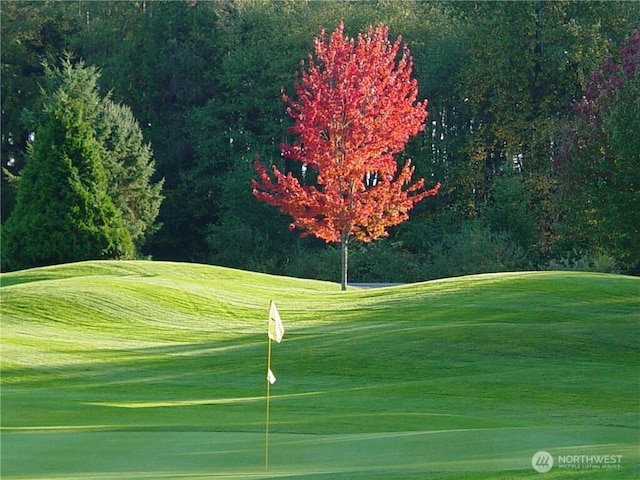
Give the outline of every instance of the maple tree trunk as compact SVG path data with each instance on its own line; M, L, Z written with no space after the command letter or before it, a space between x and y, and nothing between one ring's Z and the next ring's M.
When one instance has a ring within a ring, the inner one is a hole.
M349 237L348 232L345 231L341 233L341 259L342 263L341 282L341 290L345 292L347 285L348 258L348 243Z

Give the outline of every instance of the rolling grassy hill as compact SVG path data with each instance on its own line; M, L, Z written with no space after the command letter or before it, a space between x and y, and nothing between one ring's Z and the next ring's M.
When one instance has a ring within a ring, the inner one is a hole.
M515 478L637 478L640 474L640 279L621 276L559 272L481 275L387 288L341 292L336 284L264 275L210 266L155 262L89 262L1 274L1 478L120 479L212 478L412 478L510 479ZM272 368L279 381L270 388L269 469L265 471L265 409L268 305L275 299L286 329L284 342L273 345ZM554 457L555 466L541 477L530 465L533 454L544 449Z

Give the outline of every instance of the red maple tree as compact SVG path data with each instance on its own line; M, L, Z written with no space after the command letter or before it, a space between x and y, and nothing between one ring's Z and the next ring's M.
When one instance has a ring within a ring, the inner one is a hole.
M411 184L414 168L408 160L399 171L393 155L402 151L410 138L424 129L427 101L417 102L418 88L417 81L411 78L413 63L408 49L399 36L393 44L388 40L388 27L381 25L357 36L357 40L347 37L342 23L328 38L324 29L314 40L314 54L309 55L308 66L295 86L296 100L283 93L283 99L288 106L287 112L295 121L289 132L298 135L298 142L280 145L284 157L302 163L304 171L316 173L315 185L304 185L291 172L284 174L274 164L272 168L273 180L265 167L255 161L258 179L252 182L254 196L293 217L291 228L300 228L303 236L311 234L328 242L342 242L342 290L346 288L349 238L367 242L387 235L387 228L405 221L411 208L423 198L436 194L440 185L426 191L423 178Z

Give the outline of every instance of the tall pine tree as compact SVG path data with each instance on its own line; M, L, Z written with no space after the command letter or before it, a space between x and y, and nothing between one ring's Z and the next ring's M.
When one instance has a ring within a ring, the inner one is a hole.
M11 270L80 260L133 257L135 253L134 241L142 239L144 233L152 224L159 208L161 183L151 184L150 179L153 169L149 146L142 143L140 129L127 108L113 103L108 97L101 99L97 85L99 75L95 68L86 66L81 62L75 65L66 57L60 69L47 69L49 84L43 91L43 113L39 117L34 141L29 145L28 159L20 177L16 205L3 231L3 263Z
M108 184L108 194L121 215L123 222L133 241L137 252L142 247L149 233L153 233L158 227L155 223L163 197L161 193L164 181L153 183L152 178L155 173L155 165L150 144L144 142L142 131L128 106L114 103L110 98L103 100L103 107L96 123L97 138L108 153L103 158Z

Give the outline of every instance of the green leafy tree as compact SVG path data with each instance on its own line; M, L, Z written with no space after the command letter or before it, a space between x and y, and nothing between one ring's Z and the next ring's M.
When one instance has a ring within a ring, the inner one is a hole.
M507 235L520 247L525 251L530 251L536 240L536 206L531 204L531 192L527 187L521 175L512 174L503 176L496 180L489 204L483 214L484 218L492 231Z
M515 173L521 176L522 187L529 192L530 213L535 215L535 251L542 260L556 250L554 246L560 236L559 230L563 228L564 203L559 195L561 180L553 160L558 154L566 123L573 115L572 104L580 95L589 74L638 21L638 6L632 2L582 2L568 1L546 2L540 0L532 2L459 2L451 5L469 22L475 22L470 37L469 61L465 63L458 87L458 103L468 109L469 123L461 128L467 131L465 149L456 153L469 160L460 182L474 196L471 208L480 216L486 208L495 209L496 184L503 176Z
M640 125L640 30L636 30L621 48L617 56L606 59L598 69L593 73L581 100L576 106L580 116L575 133L573 148L565 158L565 175L568 199L575 213L574 226L578 235L588 239L589 247L611 254L620 261L622 268L632 268L640 264L640 149L639 135Z

